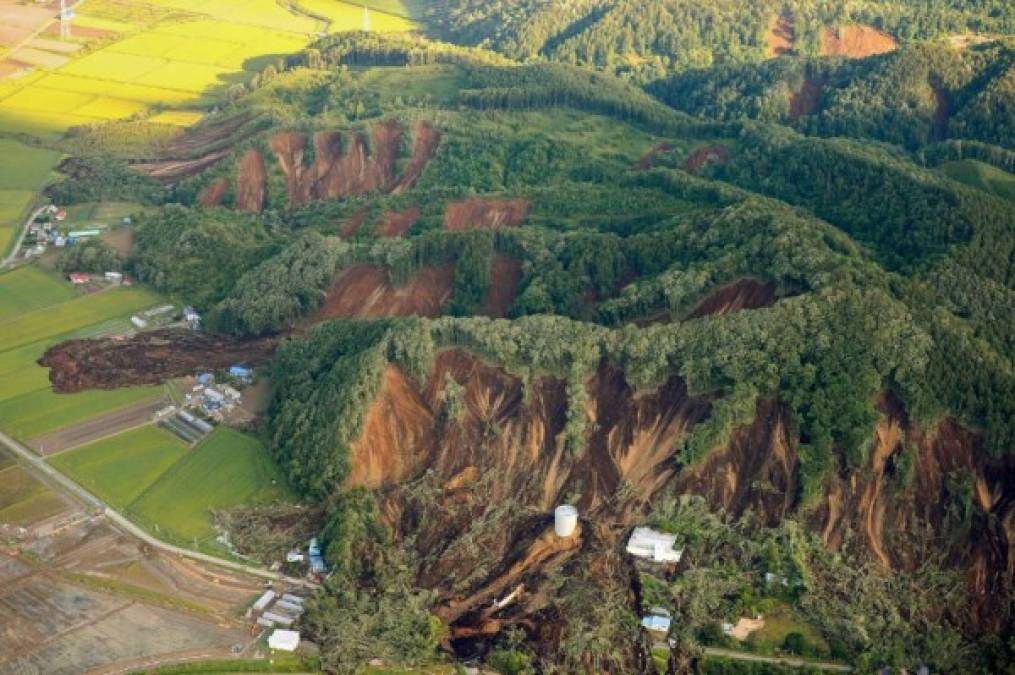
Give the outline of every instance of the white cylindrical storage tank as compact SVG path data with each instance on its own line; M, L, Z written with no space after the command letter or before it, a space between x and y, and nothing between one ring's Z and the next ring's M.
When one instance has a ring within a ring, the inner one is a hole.
M578 525L578 511L574 506L565 504L557 507L554 512L554 526L555 534L559 537L570 537Z

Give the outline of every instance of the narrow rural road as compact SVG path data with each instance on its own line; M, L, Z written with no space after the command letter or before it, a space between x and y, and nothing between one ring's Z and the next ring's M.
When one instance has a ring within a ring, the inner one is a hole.
M103 512L108 519L119 528L159 550L229 569L275 581L283 581L289 584L313 588L318 586L304 579L290 577L262 568L253 567L177 546L163 541L152 536L50 465L16 440L0 432L0 442L36 471L59 485L69 493L86 504Z
M826 662L812 661L790 657L773 657L760 655L734 650L720 648L706 647L704 651L706 655L727 658L744 661L759 662L791 666L800 668L805 667L816 668L820 670L834 672L851 672L852 668L847 665Z
M8 255L0 262L0 268L6 267L14 261L21 248L24 239L29 229L30 225L34 220L46 207L39 207L33 211L27 220L23 224L20 229L20 233Z

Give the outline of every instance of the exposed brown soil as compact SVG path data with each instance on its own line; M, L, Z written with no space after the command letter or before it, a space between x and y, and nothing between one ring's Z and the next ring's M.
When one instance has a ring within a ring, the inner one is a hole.
M671 152L675 149L671 143L663 143L655 146L648 151L635 163L634 168L638 170L648 170L652 168L655 156L659 154Z
M401 536L414 535L419 556L418 583L439 593L436 614L449 623L454 639L491 635L545 609L553 603L548 576L565 565L602 565L633 515L677 473L674 451L682 434L709 411L709 401L690 397L676 377L655 392L634 392L619 370L603 366L587 387L589 395L587 448L581 453L566 449L562 433L566 420L566 384L555 377L533 377L526 382L461 350L445 350L438 355L433 372L421 386L390 365L385 372L379 393L368 413L362 436L353 445L351 484L377 488L382 514ZM549 512L569 494L576 494L582 521L578 531L567 539L554 536ZM444 401L449 380L462 384L462 415L448 420ZM616 498L621 485L625 485L623 498ZM507 596L512 601L493 605Z
M250 148L239 162L237 177L237 185L235 201L237 210L252 213L260 213L263 209L266 195L267 175L264 159L258 149Z
M491 286L478 314L494 318L505 318L512 305L514 304L522 277L522 264L508 256L496 255L491 266Z
M869 26L853 25L834 27L826 27L822 33L821 48L821 56L844 56L852 58L862 58L892 51L897 47L897 42L893 36Z
M157 397L130 405L100 416L30 440L28 445L41 454L49 455L92 442L150 422L154 413L168 403L168 398Z
M198 155L205 154L208 147L222 142L232 138L236 131L254 119L253 112L243 112L238 114L203 123L188 130L168 143L164 149L165 156L173 158L186 158ZM256 133L256 130L250 130L232 140L238 142Z
M342 134L335 132L319 132L313 138L315 159L311 165L306 166L305 157L309 141L306 136L295 132L278 132L269 142L286 179L289 206L293 208L304 205L312 201L367 194L375 191L398 192L411 186L433 156L439 141L439 134L424 122L417 126L414 151L402 176L396 177L396 163L401 142L401 130L396 122L390 120L376 124L371 130L369 143L364 133Z
M420 209L414 206L402 211L396 211L386 212L375 229L375 235L383 237L396 237L404 235L416 222L420 216Z
M371 318L414 315L432 317L439 316L443 306L451 297L455 270L451 265L423 267L405 285L398 287L393 286L386 271L380 267L369 265L357 265L345 271L329 288L322 306L314 316L313 321L341 318Z
M710 397L692 397L676 376L656 390L634 391L620 369L603 364L585 386L588 397L583 450L566 449L563 431L567 422L566 382L552 377L531 376L525 381L464 351L453 349L440 352L428 378L419 385L395 366L388 366L360 437L353 443L351 485L375 489L382 515L399 537L412 537L418 554L417 583L438 593L435 613L448 623L457 649L470 640L489 639L508 626L522 625L537 641L554 638L538 627L552 617L556 626L568 619L555 611L553 577L585 574L590 570L621 593L631 578L617 572L616 551L629 526L658 494L696 493L736 517L749 510L766 525L800 512L796 427L784 406L772 401L759 401L754 422L734 430L728 443L716 448L692 469L682 469L678 456L681 438L710 413ZM831 548L856 547L891 569L915 566L929 549L943 552L957 569L966 572L973 606L981 624L1002 630L1011 621L1005 598L1010 598L1015 522L1015 460L996 461L984 452L976 436L947 419L931 432L911 425L901 408L886 396L868 464L857 471L841 468L828 479L821 503L805 517ZM954 480L964 472L972 472L976 505L991 517L975 519L969 537L945 545L949 505L957 497ZM774 294L768 285L743 279L709 298L710 311L728 311L744 296L770 301ZM575 501L581 515L579 531L563 540L551 534L552 509L566 499ZM903 438L914 445L918 457L915 480L907 487L892 482ZM445 401L448 381L461 384L461 414L451 420Z
M82 26L76 24L71 27L71 37L79 39L104 39L108 37L114 37L116 33L92 27ZM42 32L46 35L61 36L61 31L59 22L54 22Z
M772 58L792 54L795 47L795 32L794 23L792 17L785 14L781 14L774 20L767 36L767 49L766 53L767 57Z
M146 384L157 384L202 370L218 370L237 364L255 366L268 361L277 346L279 339L241 340L225 336L181 329L167 329L141 333L128 339L105 338L66 341L48 349L38 363L50 369L49 378L56 392L71 393L92 389L107 389Z
M193 159L174 159L132 163L131 168L136 171L149 176L164 184L173 184L185 178L196 175L212 166L230 154L230 149L224 149Z
M687 315L686 320L704 316L728 314L745 309L753 309L770 306L777 300L774 283L764 282L749 278L742 278L735 282L722 287L705 299Z
M826 84L824 80L817 80L808 78L804 80L801 90L791 93L789 101L790 105L790 118L794 120L816 113L820 108Z
M124 259L128 258L134 249L135 241L135 231L133 226L122 226L104 231L100 237L103 241L111 246Z
M369 213L369 207L364 207L356 212L351 216L347 220L340 229L340 236L346 239L350 238L356 234L359 230Z
M688 156L684 163L684 169L691 173L696 173L706 164L711 162L726 163L730 157L728 149L723 145L719 144L715 144L698 149Z
M519 226L528 215L530 204L525 198L505 199L489 199L476 197L448 204L445 212L444 225L446 230L459 231L481 229L494 229Z
M229 189L230 185L229 179L225 177L221 177L212 182L202 190L198 197L198 202L201 207L212 207L221 205L224 198Z
M393 194L398 194L412 187L435 155L440 141L440 133L433 127L425 121L421 121L417 125L414 132L414 145L412 155L401 176L391 190Z

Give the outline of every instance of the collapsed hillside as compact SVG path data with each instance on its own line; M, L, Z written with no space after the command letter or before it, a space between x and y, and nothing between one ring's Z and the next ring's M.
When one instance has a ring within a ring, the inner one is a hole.
M374 124L369 132L340 133L336 131L321 131L310 135L293 131L276 131L265 138L265 142L249 148L238 161L232 175L221 175L204 186L197 198L203 207L225 205L231 186L235 186L234 204L237 210L258 213L263 211L267 203L279 200L281 196L270 193L267 162L276 162L285 186L285 203L288 209L297 209L315 201L329 200L378 192L398 194L412 187L436 152L441 136L431 124L422 121L414 127L411 153L399 174L396 167L401 153L403 131L397 122L389 120ZM201 159L202 169L226 156L224 149L220 154Z
M884 399L869 462L850 468L842 457L812 502L802 502L798 427L783 405L760 400L749 422L691 466L680 449L694 429L714 415L712 395L692 395L678 376L658 387L634 389L621 369L603 362L583 385L587 397L581 411L585 430L577 447L569 446L569 383L554 376L519 377L460 348L439 351L427 376L419 383L396 363L382 367L376 392L368 403L360 432L350 440L349 472L341 489L366 488L374 492L382 522L415 552L415 583L436 593L432 611L451 627L447 644L463 655L482 654L507 627L519 626L531 636L539 653L553 654L554 644L541 623L552 614L566 635L569 618L560 614L559 578L579 575L587 565L612 564L608 580L637 612L626 564L615 555L631 525L640 521L646 508L666 495L701 494L712 508L737 517L749 511L770 527L787 518L803 518L828 547L876 558L887 572L915 568L928 548L936 549L965 580L967 605L956 613L986 631L1003 631L1010 628L1015 497L1012 461L988 456L977 436L947 418L931 430L913 425L890 395ZM563 540L553 535L551 511L559 503L574 503L581 514L581 529ZM965 491L975 486L972 503ZM903 462L913 462L903 477Z

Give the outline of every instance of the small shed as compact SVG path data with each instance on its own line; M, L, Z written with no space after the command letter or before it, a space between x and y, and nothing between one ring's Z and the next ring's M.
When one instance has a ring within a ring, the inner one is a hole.
M262 614L262 618L271 621L277 625L285 627L291 626L294 621L293 617L269 611L267 611Z
M130 318L132 324L136 327L140 329L147 327L148 323L147 321L135 315Z
M666 633L669 631L671 623L671 618L667 616L649 615L642 618L641 624L646 630Z
M266 590L253 605L253 609L259 612L264 611L275 598L277 594L272 590Z
M300 642L300 633L296 631L280 629L276 629L269 637L268 642L269 649L287 651L291 652L296 650Z

